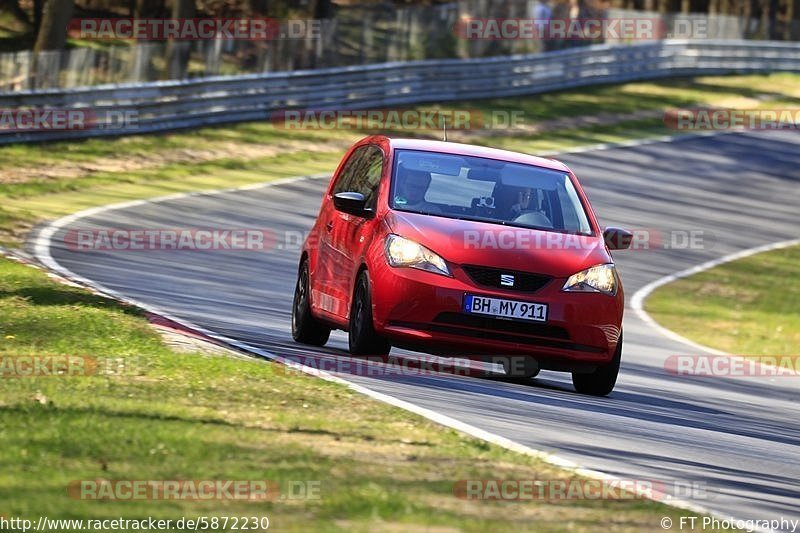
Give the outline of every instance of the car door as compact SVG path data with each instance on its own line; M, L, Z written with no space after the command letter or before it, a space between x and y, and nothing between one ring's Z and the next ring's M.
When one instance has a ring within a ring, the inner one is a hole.
M375 218L366 218L337 211L332 232L332 237L335 260L335 270L333 274L333 282L336 287L337 307L336 314L343 318L349 318L350 303L353 292L353 282L365 247L369 242L368 238L373 230ZM385 161L383 151L375 145L366 145L362 154L354 163L349 181L342 183L342 187L335 187L335 192L357 192L363 194L367 201L366 205L374 211L376 207L380 182Z
M329 193L324 200L318 219L318 259L314 275L314 281L312 289L312 305L319 310L342 317L341 310L346 304L345 290L336 281L338 270L342 268L343 259L340 255L334 240L336 225L339 219L339 213L335 208L333 202L333 195L339 192L348 191L353 178L355 168L359 165L359 160L365 156L367 147L359 147L351 153L335 180Z

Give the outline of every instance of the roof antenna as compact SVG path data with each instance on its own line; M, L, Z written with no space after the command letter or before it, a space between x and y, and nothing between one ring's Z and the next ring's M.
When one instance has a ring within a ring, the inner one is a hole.
M446 142L447 142L447 132L446 121L446 117L443 117L443 141Z

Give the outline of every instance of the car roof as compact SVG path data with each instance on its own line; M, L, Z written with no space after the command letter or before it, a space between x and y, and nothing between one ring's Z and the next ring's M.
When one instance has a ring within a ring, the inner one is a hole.
M409 149L487 158L524 164L529 164L554 170L570 172L568 167L559 161L517 152L480 146L444 141L402 138L380 137L388 141L394 149Z

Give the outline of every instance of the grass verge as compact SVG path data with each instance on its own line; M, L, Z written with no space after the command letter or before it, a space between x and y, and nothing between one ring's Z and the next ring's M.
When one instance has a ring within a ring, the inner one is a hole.
M173 519L202 516L268 516L273 530L355 530L429 528L476 530L592 531L605 527L621 531L653 531L663 516L678 517L682 513L658 503L639 499L493 502L455 498L454 485L458 480L481 479L567 480L573 476L533 458L511 452L439 426L413 414L373 401L340 385L281 371L281 365L200 353L177 353L165 345L137 310L49 280L41 271L0 259L0 382L0 498L3 514L10 517L80 519L144 518ZM162 500L100 501L76 499L67 495L67 486L77 480L271 480L285 496L293 486L318 487L319 499L277 499L268 502ZM19 376L19 357L94 356L113 361L114 372L85 375Z
M660 324L698 343L734 354L745 355L797 355L800 344L800 310L796 304L800 299L800 280L797 275L800 262L800 245L762 253L736 261L724 264L684 279L678 280L657 289L645 302L645 308Z

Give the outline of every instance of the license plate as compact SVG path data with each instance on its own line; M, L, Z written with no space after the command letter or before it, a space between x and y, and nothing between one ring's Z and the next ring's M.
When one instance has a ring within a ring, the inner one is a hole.
M535 303L471 295L467 294L464 299L464 312L472 314L477 314L542 322L546 322L548 307L546 304Z

